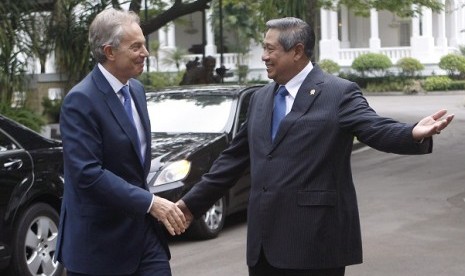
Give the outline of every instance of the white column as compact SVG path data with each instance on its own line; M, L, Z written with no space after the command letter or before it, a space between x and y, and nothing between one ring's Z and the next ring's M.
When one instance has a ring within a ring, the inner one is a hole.
M380 48L381 48L381 44L379 36L378 17L378 13L375 9L371 9L370 12L370 20L371 36L369 40L369 46L371 51L374 52L379 52Z
M321 40L325 40L329 39L329 35L328 28L329 30L328 21L328 10L324 9L322 9L320 10L321 36Z
M341 48L350 48L349 33L348 29L349 25L349 22L348 9L345 5L341 5Z
M166 47L167 45L167 28L165 27L163 27L158 30L158 36L160 47L161 48Z
M450 32L451 36L449 38L449 46L453 47L457 47L458 45L457 37L458 31L457 22L458 20L457 15L459 7L456 5L456 1L450 1L450 11L451 9L450 18Z
M210 9L205 12L206 30L206 36L205 55L208 56L210 55L213 56L217 54L217 48L214 41L214 35L211 17L212 11L212 9Z
M418 16L419 15L415 15L411 20L412 20L412 37L419 37L420 35L420 20Z
M411 47L412 57L420 60L423 64L428 63L435 63L439 62L440 56L435 54L434 38L432 35L432 13L431 9L422 8L422 14L420 19L422 24L418 24L422 27L417 30L413 27L413 35L411 38ZM417 31L419 35L416 35Z
M461 45L465 44L465 1L461 0L459 4L460 8L458 15L459 21L460 19L458 26L459 27L458 31L459 35L458 44Z
M167 40L167 47L174 48L176 47L175 40L175 25L173 23L169 23L168 25Z
M337 13L329 10L321 9L320 12L321 30L320 51L320 60L325 59L329 59L339 64L339 44L337 27Z
M339 40L338 35L338 18L337 11L335 11L331 10L330 12L329 10L330 20L330 39L334 41L338 41Z
M422 31L423 36L428 37L433 37L433 33L432 16L432 10L428 8L422 8L422 25L423 33Z
M443 9L438 15L438 19L437 30L438 36L436 40L436 45L440 48L444 49L447 48L446 26L446 17L445 12ZM445 4L445 0L443 0L441 1L443 5Z

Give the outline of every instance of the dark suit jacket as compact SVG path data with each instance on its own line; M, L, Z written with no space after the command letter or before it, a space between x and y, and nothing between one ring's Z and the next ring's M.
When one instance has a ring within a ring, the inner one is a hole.
M70 271L91 274L110 274L131 273L137 268L141 256L144 240L144 231L149 223L153 223L159 233L163 233L147 214L153 195L146 189L146 179L150 166L150 126L144 89L141 83L134 79L130 80L131 93L146 134L147 148L143 164L141 164L140 152L137 148L137 134L125 112L123 105L97 66L93 71L70 91L63 101L60 122L64 153L65 188L60 217L59 233L56 256ZM160 237L166 249L166 241Z
M250 167L252 182L248 210L247 261L249 266L255 265L262 247L270 264L278 268L293 269L319 269L339 267L362 262L361 234L355 189L352 178L350 160L354 136L368 145L382 151L403 154L419 154L432 152L432 139L427 139L421 144L413 141L411 132L414 125L406 124L378 116L370 107L356 84L324 73L316 64L299 89L291 111L282 121L274 142L270 140L273 98L278 85L272 83L257 91L251 98L247 122L227 149L222 153L209 172L183 199L195 216L199 216L232 185L245 168Z

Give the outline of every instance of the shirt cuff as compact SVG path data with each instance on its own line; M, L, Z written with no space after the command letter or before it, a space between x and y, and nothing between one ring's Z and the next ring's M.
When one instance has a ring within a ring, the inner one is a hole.
M147 211L147 213L150 213L151 208L154 203L155 199L155 194L154 196L153 194L151 203Z

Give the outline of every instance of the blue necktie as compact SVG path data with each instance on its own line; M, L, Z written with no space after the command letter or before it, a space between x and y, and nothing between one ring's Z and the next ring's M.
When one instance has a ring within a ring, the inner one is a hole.
M124 108L133 126L137 129L135 123L133 116L132 110L131 99L128 85L124 85L121 89L120 91L123 96L124 99L124 103L123 101Z
M288 95L288 91L286 90L285 86L280 86L274 98L274 106L272 124L272 139L273 141L275 137L279 127L281 120L285 117L286 113L286 96Z
M132 124L137 135L137 144L138 150L139 152L141 147L140 144L140 139L138 134L136 125L134 119L132 110L131 99L128 85L124 85L121 89L120 91L123 96L124 100L123 105L126 112L128 116L130 121ZM144 157L142 153L141 154L142 159L141 161L143 162Z

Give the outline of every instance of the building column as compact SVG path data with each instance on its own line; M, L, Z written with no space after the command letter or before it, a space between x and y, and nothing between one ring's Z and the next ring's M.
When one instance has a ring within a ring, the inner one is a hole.
M434 37L432 35L432 13L431 9L422 7L422 16L411 22L418 21L418 29L419 35L416 35L415 25L413 28L413 35L411 41L412 57L417 59L424 63L435 63L439 62L439 57L435 53Z
M449 46L452 47L458 47L457 35L458 31L457 22L458 20L457 15L459 8L455 1L450 0L449 3L450 4L449 9L451 11L449 20L450 24L449 25L451 37L450 35L449 39Z
M167 26L160 29L159 30L159 41L160 45L159 49L160 49L158 56L159 60L160 61L164 60L170 53L172 51L176 48L175 41L175 27L173 23L172 22L167 24ZM158 71L172 71L177 69L172 66L160 66Z
M349 17L348 10L347 6L343 5L341 5L341 48L350 48L349 33L348 28L349 30Z
M324 9L320 9L321 39L319 43L320 49L320 60L329 59L337 62L339 58L339 49L340 49L338 37L338 23L337 12Z
M436 40L436 44L439 48L444 49L448 48L447 47L446 27L446 15L444 10L442 10L438 15L438 21L437 30L438 36ZM445 0L443 0L441 1L443 5L445 4Z
M381 44L379 36L378 15L378 11L377 13L376 9L371 9L370 12L370 23L371 35L369 41L369 47L372 52L379 52L380 48L381 48Z
M210 55L213 56L217 54L217 48L215 44L212 20L211 19L212 9L208 9L205 13L206 28L205 33L206 31L206 36L205 55L208 56Z

